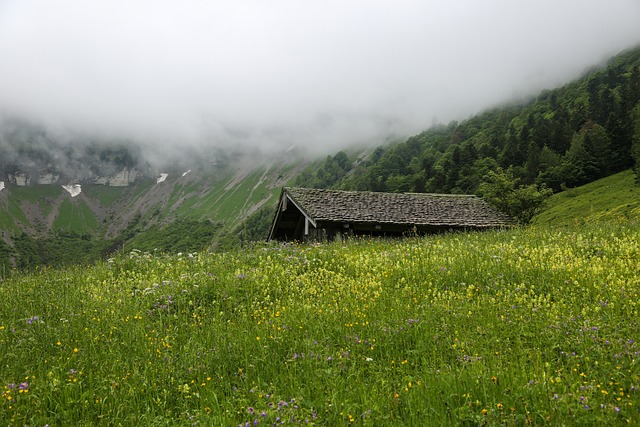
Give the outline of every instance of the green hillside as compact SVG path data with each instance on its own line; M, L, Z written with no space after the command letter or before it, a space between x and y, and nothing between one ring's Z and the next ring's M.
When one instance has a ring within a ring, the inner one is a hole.
M67 199L62 201L52 227L54 231L60 230L82 234L91 233L95 231L97 227L97 221L95 215L83 200L78 201Z
M399 240L356 240L323 244L258 245L221 253L204 252L175 255L126 251L95 265L14 272L0 283L0 419L9 426L270 426L274 425L331 426L640 426L639 312L640 308L639 233L636 225L604 223L566 229L542 226L489 232L459 233Z
M143 178L128 186L118 187L90 184L82 185L82 192L74 198L58 185L32 185L24 187L9 184L0 194L0 238L3 242L0 264L22 267L49 264L89 262L122 247L165 252L188 252L221 245L226 248L237 246L241 241L265 238L263 219L268 218L282 186L288 185L305 165L306 160L283 158L247 166L230 164L219 167L191 171L187 174L173 171L162 183L150 178ZM88 240L92 241L91 248L85 247Z
M553 195L547 202L545 210L536 216L533 221L534 224L563 225L579 224L587 222L602 221L616 221L623 220L640 221L640 187L635 181L635 176L632 171L628 170L583 186L567 190Z

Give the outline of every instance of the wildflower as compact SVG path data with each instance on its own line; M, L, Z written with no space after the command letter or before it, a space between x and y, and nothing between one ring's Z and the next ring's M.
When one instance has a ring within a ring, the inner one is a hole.
M498 410L502 410L503 409L503 405L501 403L497 403L496 406Z
M29 324L31 324L38 321L39 320L39 316L34 316L30 318L29 318L26 323Z
M489 411L485 408L486 409L482 409L481 412L482 415L486 415L488 412Z

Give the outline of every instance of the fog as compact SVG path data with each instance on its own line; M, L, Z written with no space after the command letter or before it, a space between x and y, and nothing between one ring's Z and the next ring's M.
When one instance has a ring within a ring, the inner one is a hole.
M238 146L259 146L264 150L279 150L295 145L314 152L328 152L356 143L380 144L389 138L409 135L428 128L433 123L461 120L495 104L563 84L580 75L587 68L640 43L640 3L636 0L483 0L352 0L346 1L254 0L215 1L115 0L0 0L0 113L23 117L42 123L58 135L98 135L103 138L128 138L158 148Z

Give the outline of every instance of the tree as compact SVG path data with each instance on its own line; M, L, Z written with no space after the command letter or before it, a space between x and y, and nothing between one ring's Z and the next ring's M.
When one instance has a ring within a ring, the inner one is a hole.
M633 132L632 141L631 154L635 162L633 169L636 175L636 181L640 183L640 102L638 102L636 106L632 111L631 117L633 122Z
M581 185L605 176L609 173L609 168L612 163L612 158L611 141L607 134L606 130L598 124L590 121L586 123L580 131L574 135L571 145L566 155L567 171L567 184L572 185Z
M533 217L542 207L545 200L551 195L552 191L544 186L538 186L534 184L526 185L522 184L520 179L515 177L512 168L505 170L499 167L494 171L488 171L478 189L478 191L485 200L523 225L529 223Z

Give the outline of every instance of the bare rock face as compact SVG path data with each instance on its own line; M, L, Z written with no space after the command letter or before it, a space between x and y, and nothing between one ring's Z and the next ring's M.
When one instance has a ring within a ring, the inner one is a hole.
M14 184L18 186L26 186L30 184L31 180L30 176L25 172L21 172L20 171L13 173L9 173L7 174L8 182L12 184Z
M39 175L37 182L40 185L49 185L57 183L60 175L49 172L50 173L44 173Z
M130 169L126 168L122 170L111 176L104 176L96 178L92 183L118 187L123 187L127 186L132 183L140 176L139 172L135 169Z
M68 181L82 182L103 185L118 187L126 187L133 183L144 175L134 168L125 168L111 175L105 176L95 176L91 177L84 174L77 174L63 170L54 172L28 169L28 171L22 170L16 170L2 174L4 176L6 183L22 187L34 184L41 185L52 185L60 183L61 180Z

